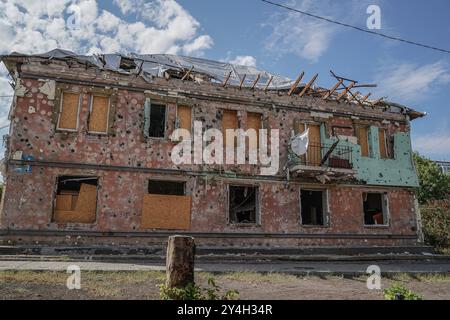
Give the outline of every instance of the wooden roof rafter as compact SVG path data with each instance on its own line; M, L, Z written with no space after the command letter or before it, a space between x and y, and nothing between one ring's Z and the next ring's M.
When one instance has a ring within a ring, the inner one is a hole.
M314 83L318 76L318 74L315 74L312 78L305 86L303 89L299 94L300 97L302 97Z
M294 91L295 90L302 79L304 75L304 71L302 71L301 74L300 74L292 85L289 91L288 92L288 96L290 96Z
M194 68L194 66L192 66L183 76L181 79L183 81L189 77L189 76L193 70Z

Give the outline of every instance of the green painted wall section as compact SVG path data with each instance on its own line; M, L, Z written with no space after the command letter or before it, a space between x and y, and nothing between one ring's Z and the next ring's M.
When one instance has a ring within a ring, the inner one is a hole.
M372 125L369 129L369 149L370 157L361 157L361 151L359 145L346 140L341 140L338 146L348 146L352 147L352 157L353 167L357 172L357 178L369 185L401 186L410 187L419 187L418 178L413 164L412 155L411 141L409 133L398 133L394 134L394 159L380 159L378 136L378 128ZM323 123L320 128L322 143L331 145L336 139L326 137L325 125Z

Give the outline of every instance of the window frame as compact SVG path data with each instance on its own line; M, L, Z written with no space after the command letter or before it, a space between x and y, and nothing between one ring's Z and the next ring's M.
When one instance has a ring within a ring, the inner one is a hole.
M61 91L58 103L59 103L58 110L58 116L56 126L56 130L58 131L71 132L77 132L79 128L80 122L80 118L79 120L80 114L81 104L82 98L82 94L81 92L77 92L73 90L61 90ZM66 93L75 94L79 95L77 107L77 120L76 127L75 129L67 128L61 128L60 125L60 120L63 108L64 100L64 94Z
M89 114L87 124L87 134L104 135L108 135L109 133L110 123L111 103L112 101L111 96L112 95L93 92L91 92L90 95L90 99ZM106 131L104 132L90 131L90 122L92 111L94 99L95 96L103 97L107 97L108 99L108 110L106 120Z
M70 173L68 174L57 174L54 180L52 196L51 209L49 219L50 223L55 224L64 224L74 226L85 226L87 225L92 226L97 224L98 219L99 203L100 199L101 181L101 177L96 175L81 174L79 175L75 174L73 175L79 178L95 178L97 182L96 189L96 199L95 220L92 222L59 222L54 220L54 213L56 209L56 198L58 194L59 179L62 177L71 175Z
M149 121L150 121L146 138L149 139L166 140L168 137L167 132L169 131L167 129L169 111L169 107L168 103L162 100L151 99L150 102L150 116ZM150 135L151 121L151 113L152 105L157 105L164 106L165 110L164 121L164 128L163 126L164 131L163 136L159 137L152 136Z
M239 110L235 109L220 108L221 112L220 125L220 130L222 133L222 139L223 147L225 151L225 153L228 148L230 148L230 150L234 150L235 156L237 151L239 140L237 135L234 137L233 148L231 148L227 145L226 140L226 130L231 129L233 128L226 128L224 131L223 125L223 121L224 113L228 112L232 112L236 114L236 128L232 129L235 130L235 131L241 129L241 123L239 114Z
M364 228L386 228L390 227L390 220L389 199L389 195L387 191L362 190L361 194L361 198L362 216L362 224ZM381 194L383 221L385 222L382 224L366 224L365 220L364 203L364 193L369 194L369 193L376 194Z
M227 190L226 213L227 225L237 227L261 227L261 197L260 186L259 184L239 183L227 183ZM232 222L230 214L230 187L249 187L256 188L255 205L256 209L255 216L255 223L248 223Z
M330 192L328 188L300 187L299 190L299 221L301 227L310 228L329 228L331 225L331 213L329 201L330 197ZM322 216L323 224L304 224L302 214L302 207L301 200L302 202L301 191L322 191Z
M319 127L319 135L320 143L319 141L320 147L319 145L320 155L321 159L322 159L324 155L322 151L322 147L323 139L326 138L322 136L322 128L321 130L322 125L326 125L326 122L323 122L311 120L299 120L297 124L295 122L294 125L294 134L304 133L309 127L310 125L314 125ZM310 150L309 145L310 147L311 141L308 136L309 143L308 141L308 149L306 153L304 155L300 156L300 158L304 157L306 166L315 167L313 166L315 165L311 164L310 159L309 160L310 155L308 151ZM295 133L295 125L299 124L299 130L301 125L302 127L303 125L303 131L301 132Z
M176 106L175 123L174 130L182 128L178 126L178 120L179 122L178 114L178 110L180 106L182 107L186 107L190 108L191 117L190 118L190 126L189 131L192 135L193 131L194 115L194 107L191 105L184 103L177 103Z
M386 128L382 127L378 127L378 141L379 139L378 147L379 155L380 159L391 159L390 154L389 156L388 139L388 133ZM383 143L386 156L382 156L380 140L380 131L382 131L384 132L383 137L384 135Z
M187 189L186 184L187 186L187 180L174 179L172 178L168 179L155 177L151 177L151 178L146 179L147 183L147 190L145 194L167 195L171 196L169 195L171 194L162 194L150 193L148 189L149 189L149 185L151 181L165 181L175 183L182 183L183 185L183 196L187 196Z
M358 144L360 147L360 156L363 158L373 158L373 155L371 151L370 131L370 125L358 125L357 127L356 125L357 135L357 140ZM362 150L360 140L360 136L359 131L360 129L364 129L366 130L367 156L362 154Z

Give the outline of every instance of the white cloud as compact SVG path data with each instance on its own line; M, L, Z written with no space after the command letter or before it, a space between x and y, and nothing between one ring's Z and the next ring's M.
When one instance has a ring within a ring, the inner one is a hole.
M101 14L98 18L96 22L98 29L103 32L108 32L116 30L121 22L122 21L118 17L111 13L105 10L103 10Z
M143 3L143 1L137 0L113 0L113 3L120 8L121 12L124 14L126 14L130 12L136 12L136 8L138 4L139 3Z
M413 149L417 151L421 154L426 155L435 159L443 159L443 157L447 157L448 160L450 149L450 129L448 126L444 126L444 127L437 130L424 135L417 135L413 136L412 141Z
M213 39L208 35L199 33L200 24L193 16L174 0L134 0L128 1L114 0L114 4L120 9L122 15L116 15L101 8L102 1L90 0L48 0L44 1L26 0L0 0L0 37L1 41L0 54L5 54L15 51L29 54L46 52L55 48L60 48L74 51L80 54L88 54L104 52L170 53L177 54L181 53L198 56L213 45ZM8 83L4 66L0 64L0 95L11 95L12 91ZM0 125L7 123L7 114L11 103L9 98L0 98ZM129 23L127 19L129 14L135 14L137 22Z
M214 42L212 38L208 35L204 35L197 37L194 41L183 46L183 52L189 55L195 52L197 52L204 49L209 48L212 46Z
M124 1L115 0L114 2L120 9L123 14L136 14L138 22L130 23L125 19L99 7L100 2L93 0L48 0L44 3L30 0L9 0L0 2L0 36L3 45L0 49L0 53L19 51L26 53L33 53L47 51L57 47L76 51L81 54L101 50L109 52L120 51L124 52L153 53L185 53L193 55L201 55L203 50L210 48L213 42L210 36L203 34L198 35L200 23L174 0L162 0L146 1L142 0Z
M246 56L237 56L233 59L227 61L232 64L241 65L255 67L256 67L256 58L252 56L244 55Z
M4 65L0 62L0 127L3 127L9 124L8 117L9 110L12 100L13 90L9 83L7 75L7 71ZM6 134L8 132L8 128L0 129L0 135ZM3 156L3 147L0 142L0 158L4 157Z
M420 66L410 63L393 64L379 68L375 80L379 85L375 92L380 95L387 96L392 100L401 101L405 103L411 103L422 100L428 95L441 86L450 83L450 69L446 63L440 61Z
M327 22L303 15L297 12L285 10L279 7L269 19L265 25L270 27L272 30L265 43L266 48L274 53L281 54L291 53L296 55L311 62L317 62L320 57L327 51L335 34L339 31L346 31L343 28ZM303 11L314 13L328 18L340 20L350 23L366 19L366 8L370 0L357 1L353 0L345 3L345 6L341 1L323 0L291 0L286 3L287 6Z

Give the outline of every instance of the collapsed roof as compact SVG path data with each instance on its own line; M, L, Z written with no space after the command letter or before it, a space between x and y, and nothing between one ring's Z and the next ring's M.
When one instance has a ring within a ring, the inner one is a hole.
M369 100L370 93L364 96L360 93L351 91L359 87L373 87L377 85L363 85L354 80L337 76L331 71L332 76L338 81L332 88L328 89L315 85L317 74L307 83L301 83L304 73L299 76L295 81L283 76L275 75L255 67L239 65L199 58L167 54L139 54L131 53L126 55L120 54L99 54L90 56L80 55L70 51L59 49L55 49L46 53L29 55L14 52L6 56L1 56L2 60L8 57L33 57L51 60L74 60L80 63L90 65L104 70L140 76L146 81L150 83L154 77L176 78L187 79L199 82L206 81L224 85L242 87L254 88L265 90L286 91L288 95L297 94L301 96L308 95L339 101L345 101L367 107L381 106L386 110L408 114L412 120L426 114L399 104L386 101L382 98L377 100Z

